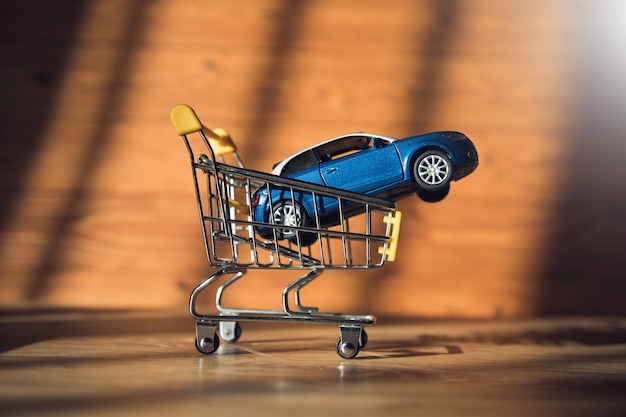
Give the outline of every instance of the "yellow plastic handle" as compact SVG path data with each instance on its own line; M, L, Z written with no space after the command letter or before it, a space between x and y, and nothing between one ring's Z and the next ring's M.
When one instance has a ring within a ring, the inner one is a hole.
M236 152L237 149L229 133L225 129L217 128L211 131L211 130L205 127L202 131L209 137L209 141L213 149L216 156L224 155L224 154Z
M179 105L175 106L171 112L170 119L178 135L182 136L203 130L203 126L192 108L184 103Z
M183 136L202 131L207 138L216 156L218 156L238 151L228 132L223 129L219 129L212 130L204 126L200 121L195 112L189 105L183 104L179 104L173 108L170 117L172 123L178 135Z
M391 214L384 216L383 221L389 224L391 228L390 233L390 239L387 245L386 252L384 252L384 247L380 247L378 251L379 255L385 253L387 261L391 262L395 261L398 243L402 213L396 209L395 215Z
M228 200L230 205L235 208L236 212L244 215L249 216L250 214L250 210L249 206L243 203L233 199L229 198Z

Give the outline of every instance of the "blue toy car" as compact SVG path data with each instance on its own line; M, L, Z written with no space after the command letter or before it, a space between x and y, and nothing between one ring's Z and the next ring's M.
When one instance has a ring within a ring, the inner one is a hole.
M272 174L387 200L394 201L414 193L427 202L438 202L447 196L451 181L456 181L472 173L478 165L478 154L472 142L462 133L446 131L430 133L401 139L366 133L355 133L337 137L300 151L275 165ZM317 226L316 217L320 219L319 227L329 227L340 223L338 200L333 198L318 197L316 202L310 193L292 192L289 188L271 187L264 185L254 192L252 204L254 221L296 227ZM255 227L256 232L263 238L289 239L294 242L298 239L302 245L310 245L317 239L315 233L301 234L299 239L294 229L278 229ZM342 209L343 217L355 214ZM271 189L271 203L269 196L268 188Z

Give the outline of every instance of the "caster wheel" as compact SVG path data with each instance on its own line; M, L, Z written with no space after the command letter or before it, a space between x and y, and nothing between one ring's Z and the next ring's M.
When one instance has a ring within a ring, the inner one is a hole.
M343 342L341 337L337 339L336 346L336 351L339 356L345 359L351 359L357 356L359 352L359 347L351 342Z
M228 343L234 343L238 341L241 336L242 332L241 325L237 322L221 322L220 325L219 332L222 340Z
M219 338L216 334L213 339L208 338L196 339L196 347L199 352L206 355L210 354L214 352L218 349L220 343Z
M363 329L362 328L359 344L360 349L364 349L366 346L368 342L368 336L365 330Z

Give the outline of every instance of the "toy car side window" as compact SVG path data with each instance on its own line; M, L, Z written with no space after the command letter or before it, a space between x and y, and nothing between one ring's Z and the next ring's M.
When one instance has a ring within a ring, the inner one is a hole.
M318 153L322 162L327 161L346 156L351 153L369 148L371 145L370 138L363 136L348 136L326 144L318 148Z
M382 148L388 145L390 142L386 140L384 140L380 138L374 137L373 140L373 146L376 148Z
M308 168L317 164L318 162L317 158L315 154L312 150L308 150L297 156L285 164L282 171L282 175L286 175Z

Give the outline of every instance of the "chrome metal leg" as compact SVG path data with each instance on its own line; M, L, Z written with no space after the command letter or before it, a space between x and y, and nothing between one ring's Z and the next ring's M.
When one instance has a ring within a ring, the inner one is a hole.
M307 285L320 276L323 271L318 269L313 269L284 288L282 293L283 297L283 309L286 315L305 314L314 314L320 310L316 307L307 307L302 305L300 301L300 290ZM289 293L293 290L294 294L294 304L298 310L291 309L289 305Z

